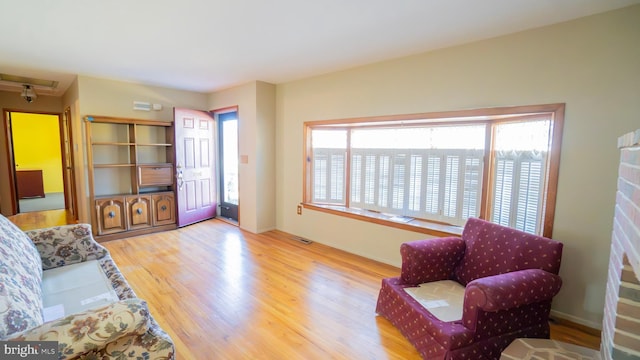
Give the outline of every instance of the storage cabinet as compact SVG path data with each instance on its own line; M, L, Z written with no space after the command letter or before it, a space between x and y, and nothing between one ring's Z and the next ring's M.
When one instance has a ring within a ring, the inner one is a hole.
M131 230L144 228L148 228L152 226L151 205L151 196L127 196L126 199L127 206L128 226L128 230Z
M165 193L161 194L153 195L153 225L156 226L170 224L175 224L176 220L175 213L175 199L173 193Z
M32 198L40 198L45 197L43 182L43 174L42 170L17 170L16 173L16 177L18 196L19 199Z
M93 215L94 231L97 239L101 241L176 228L175 214L174 173L173 123L169 122L96 116L86 116L85 120L88 143L87 156L88 157L90 198L96 209Z
M123 197L113 197L111 198L101 199L95 200L97 227L97 233L100 235L104 235L121 232L127 230L126 215L125 211L126 207Z

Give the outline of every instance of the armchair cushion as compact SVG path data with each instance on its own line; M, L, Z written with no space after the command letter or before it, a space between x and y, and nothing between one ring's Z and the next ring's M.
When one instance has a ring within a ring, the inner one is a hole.
M466 250L459 266L455 271L456 280L465 286L473 280L489 276L520 270L538 268L555 274L559 273L562 251L562 244L553 240L500 225L476 218L468 218L462 236L466 245Z
M403 284L408 285L416 286L420 284L435 281L452 279L454 274L454 270L463 256L465 249L465 245L463 240L457 237L446 237L444 238L428 239L403 243L400 249L402 261L401 278Z
M465 293L465 287L452 280L442 280L422 284L417 287L405 287L404 290L440 321L450 322L451 321L458 321L462 319L464 295Z
M42 312L43 308L42 297L42 271L39 254L29 238L19 229L5 217L0 216L0 338L43 324Z

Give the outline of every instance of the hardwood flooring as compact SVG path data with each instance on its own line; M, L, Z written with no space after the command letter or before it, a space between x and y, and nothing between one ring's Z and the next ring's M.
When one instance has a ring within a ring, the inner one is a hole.
M75 222L72 215L66 210L63 209L59 210L39 211L22 213L7 217L8 219L18 225L23 230L28 230L74 223Z
M419 359L419 355L400 333L385 320L375 315L375 306L381 278L397 274L396 268L317 244L306 245L290 238L288 234L276 231L258 235L241 231L237 227L214 219L174 231L108 242L104 244L138 295L149 302L150 310L175 341L179 358L190 359L218 358L230 359Z
M400 269L315 243L307 245L293 239L291 235L278 231L256 234L245 232L230 224L217 220L210 220L176 230L107 242L103 243L138 296L146 300L154 317L173 338L179 359L420 359L419 355L406 339L385 319L375 314L375 306L381 278L398 275ZM552 324L552 338L597 349L600 335L590 334L570 324Z

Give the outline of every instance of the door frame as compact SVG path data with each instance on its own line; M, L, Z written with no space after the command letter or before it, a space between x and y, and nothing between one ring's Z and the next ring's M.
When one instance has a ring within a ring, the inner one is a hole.
M71 144L69 157L72 163L70 167L71 172L70 176L74 185L70 187L66 173L67 168L66 163L67 154L64 143L63 131L68 131L69 137L71 134L71 126L66 126L63 118L63 114L58 112L38 111L32 111L20 109L9 109L5 108L3 111L3 135L5 138L7 150L7 159L9 179L8 180L10 191L11 215L18 214L18 201L16 179L16 172L11 117L11 113L19 113L48 115L57 116L60 134L61 162L61 167L63 175L65 207L66 211L70 208L70 204L66 201L70 194L66 194L75 186L75 171L73 165L75 161L74 157L72 137L68 138ZM77 207L77 194L71 194L76 204L72 204L74 211L73 216L74 220L78 220Z
M78 196L76 184L75 169L74 163L75 161L75 155L72 128L72 116L71 107L66 107L60 119L60 144L61 148L62 162L65 209L71 213L73 220L79 220L78 207ZM65 138L68 142L68 148L65 143ZM70 163L66 163L68 158Z
M240 133L239 129L240 125L240 117L239 106L231 106L218 109L210 110L209 113L212 114L218 128L218 137L222 134L220 129L221 125L221 121L219 119L219 115L220 115L235 111L238 123L238 134L237 143L238 147L237 152L239 157L238 160L238 164L241 164L240 149ZM218 139L217 159L218 165L218 174L216 174L218 191L218 206L221 207L224 201L223 200L224 195L222 190L223 167L224 163L222 157L222 144L220 137ZM232 224L240 225L240 208L241 198L240 187L241 181L239 167L238 168L238 204L236 205L237 209L237 220ZM220 219L227 220L225 217L220 217ZM233 220L227 219L231 221Z

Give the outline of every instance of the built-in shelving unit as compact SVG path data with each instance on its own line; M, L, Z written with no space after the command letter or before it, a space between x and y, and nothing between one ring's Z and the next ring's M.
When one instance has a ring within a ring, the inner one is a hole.
M175 216L174 173L173 122L142 120L90 115L85 117L89 176L90 200L93 208L92 215L94 234L99 241L114 239L176 228Z

